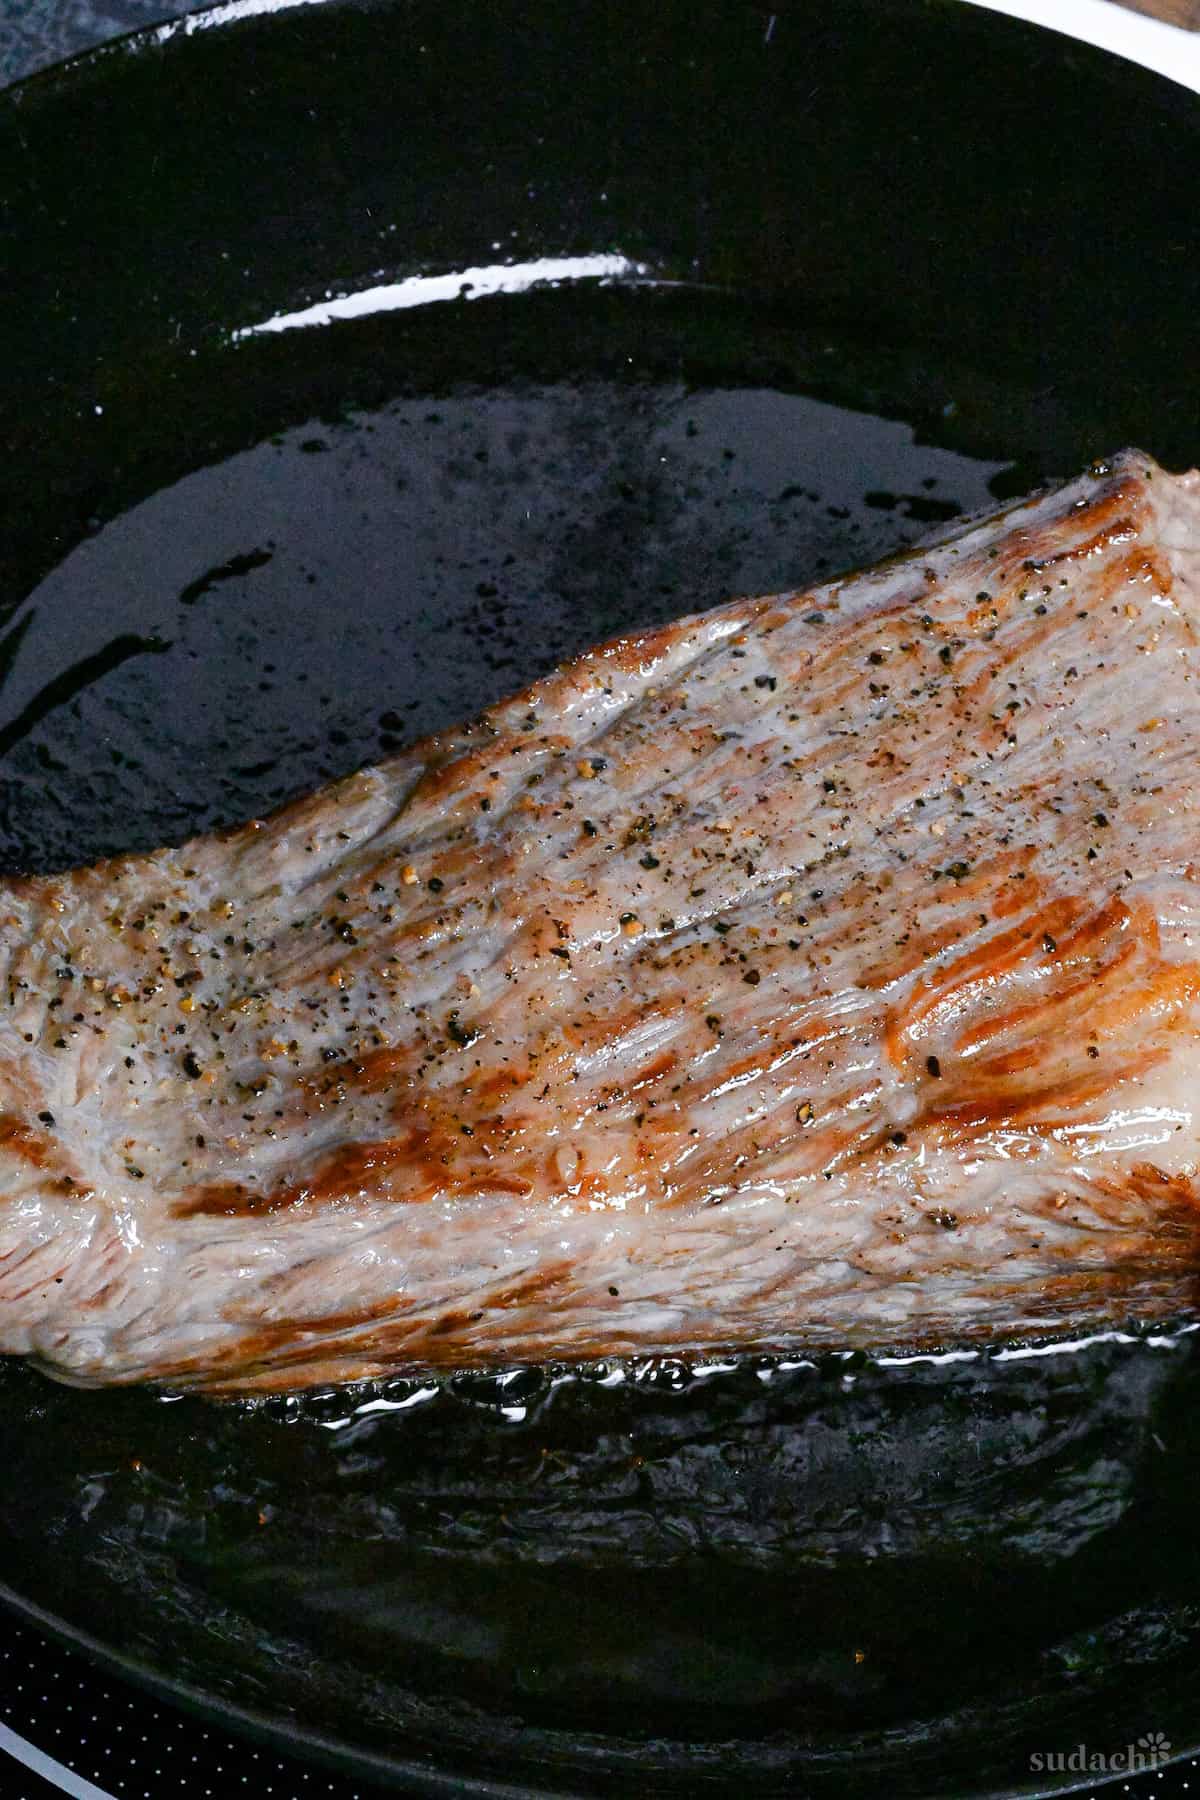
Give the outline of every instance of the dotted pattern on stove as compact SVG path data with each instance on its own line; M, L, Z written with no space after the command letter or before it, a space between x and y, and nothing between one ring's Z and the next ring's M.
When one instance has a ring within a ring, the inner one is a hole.
M0 1797L4 1800L39 1800L68 1793L80 1800L235 1800L242 1794L257 1800L368 1800L381 1789L332 1775L210 1727L95 1669L84 1657L62 1648L26 1626L0 1619ZM62 1767L58 1775L28 1767L24 1746L11 1742L11 1733Z

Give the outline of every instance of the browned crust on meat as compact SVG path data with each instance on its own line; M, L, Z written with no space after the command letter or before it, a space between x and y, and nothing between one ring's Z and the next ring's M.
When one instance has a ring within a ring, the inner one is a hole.
M1158 1309L1192 1287L1200 1212L1187 1143L1143 1127L1200 1035L1200 963L1183 935L1200 860L1173 826L1170 894L1143 848L1160 819L1159 786L1179 782L1180 737L1130 709L1120 667L1164 635L1173 656L1194 648L1141 468L1128 459L1089 488L986 526L954 565L960 540L811 596L771 596L604 644L456 730L214 841L9 888L32 940L0 939L11 964L8 1006L37 1008L37 931L62 944L142 884L161 890L148 924L126 910L80 959L80 1042L55 1093L78 1092L103 1138L113 1077L135 1089L120 1129L108 1130L95 1214L146 1199L162 1241L185 1245L189 1278L260 1261L261 1277L228 1286L185 1353L165 1333L153 1375L220 1391L281 1389L308 1378L540 1356L673 1351L704 1347L785 1347L822 1310L929 1284L903 1341L931 1345L991 1330L1005 1306L1056 1321L1107 1300ZM70 1127L39 1131L30 1060L0 1121L15 1184L69 1180ZM187 925L192 860L259 924ZM123 1252L113 1251L87 1303L130 1312ZM1012 1152L1032 1174L1007 1219L992 1178ZM603 1260L619 1239L646 1323L639 1327ZM172 1142L172 1104L189 1115L186 1155L154 1162L156 1126ZM1122 736L1118 762L1086 735L1097 716ZM113 1068L104 1036L118 1025L138 1054ZM368 1253L337 1262L338 1230L354 1226ZM1113 1150L1107 1120L1146 1115ZM113 987L106 956L133 972Z
M18 1117L11 1114L0 1114L0 1150L17 1157L35 1169L48 1169L56 1163L56 1147L46 1132L33 1129Z

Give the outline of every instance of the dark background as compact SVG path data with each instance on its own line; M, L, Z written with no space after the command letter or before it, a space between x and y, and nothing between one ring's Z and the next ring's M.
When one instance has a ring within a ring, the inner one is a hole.
M0 1642L0 1733L6 1726L107 1795L157 1800L162 1796L220 1797L244 1792L286 1800L350 1800L366 1788L226 1737L96 1672L80 1656L60 1648L27 1627L6 1623ZM95 6L80 0L0 0L0 86L102 40L171 15L160 0L110 0ZM1200 1789L1200 1769L1190 1760L1155 1774L1086 1789L1097 1800L1145 1800L1152 1795L1171 1800ZM0 1734L0 1791L12 1800L26 1800L64 1790L9 1758ZM1200 0L1139 0L1141 9L1180 23L1200 23Z

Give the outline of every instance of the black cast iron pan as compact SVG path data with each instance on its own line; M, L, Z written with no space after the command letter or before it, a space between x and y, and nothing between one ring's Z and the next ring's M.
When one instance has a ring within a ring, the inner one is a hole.
M792 586L877 557L948 518L1135 441L1173 467L1197 458L1200 104L1187 92L1058 37L942 0L799 0L770 14L734 0L511 0L232 7L108 47L0 97L0 857L8 869L59 866L233 822L468 713L595 639L742 592ZM1200 1374L1192 1335L1130 1330L1077 1349L892 1366L854 1357L716 1369L530 1370L427 1392L411 1382L248 1409L58 1389L20 1366L0 1370L0 1576L5 1598L142 1680L222 1720L419 1792L705 1792L923 1796L1054 1791L1081 1779L1054 1762L1077 1745L1180 1752L1200 1740L1200 1572L1194 1502Z

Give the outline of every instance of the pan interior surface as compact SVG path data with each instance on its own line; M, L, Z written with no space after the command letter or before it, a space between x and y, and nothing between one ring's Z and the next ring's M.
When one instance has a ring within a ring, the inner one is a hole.
M473 712L598 639L746 593L803 587L906 547L942 524L1135 441L1173 468L1196 460L1200 270L1193 202L1200 113L1195 97L1063 40L947 2L784 6L329 3L145 34L0 96L0 192L11 277L0 296L7 379L0 410L0 867L53 869L235 823ZM1193 1496L1200 1376L1192 1332L1131 1328L1052 1353L529 1370L426 1386L410 1380L253 1406L55 1388L26 1367L0 1366L0 1585L212 1714L239 1720L410 1788L516 1778L546 1792L771 1791L953 1796L1052 1791L1079 1778L1053 1759L1082 1742L1107 1753L1159 1731L1180 1751L1197 1740L1200 1592Z

